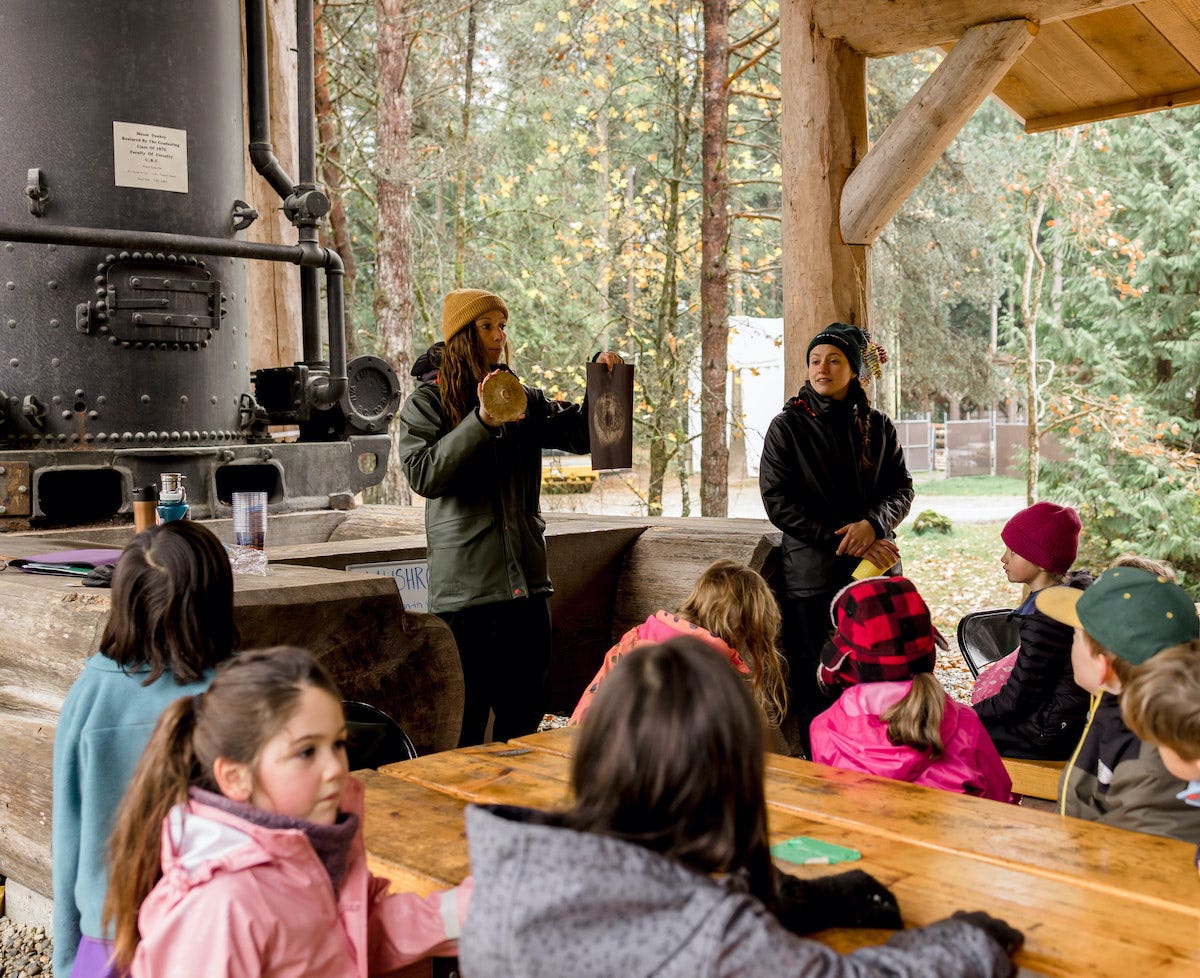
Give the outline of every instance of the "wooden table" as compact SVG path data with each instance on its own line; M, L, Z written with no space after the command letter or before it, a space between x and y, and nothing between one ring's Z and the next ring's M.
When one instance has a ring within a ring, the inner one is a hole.
M861 866L895 891L907 926L922 926L960 909L984 909L1024 930L1027 943L1017 962L1046 975L1127 978L1194 975L1200 970L1200 892L1191 845L768 754L766 785L771 842L801 834L852 847L862 852ZM553 809L569 804L568 769L575 731L567 728L496 744L434 754L357 775L367 784L365 831L371 871L392 880L394 888L426 893L459 883L469 872L462 813L467 803L506 803ZM886 938L883 932L826 930L820 938L841 950ZM800 867L779 864L799 876L817 876L848 867Z

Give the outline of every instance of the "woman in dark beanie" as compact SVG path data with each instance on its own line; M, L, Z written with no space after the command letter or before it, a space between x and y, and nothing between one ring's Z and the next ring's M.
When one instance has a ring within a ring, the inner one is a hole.
M803 747L807 749L809 722L828 705L819 691L816 679L819 654L832 629L828 610L834 595L849 583L858 564L865 558L885 572L900 559L893 532L907 514L913 497L912 484L896 430L884 413L871 408L859 378L866 354L875 373L884 356L859 327L835 322L812 339L807 350L808 380L772 422L765 437L760 469L760 486L767 516L783 533L782 547L784 646L789 665L790 699Z
M540 515L541 450L548 447L583 454L590 449L585 407L549 399L541 390L525 386L527 405L520 419L502 424L481 402L484 378L508 369L507 308L501 297L482 289L458 289L444 296L442 324L444 344L435 378L419 383L400 411L399 460L414 491L425 497L430 609L448 622L458 646L464 674L465 700L460 746L483 741L489 710L495 710L494 738L501 741L535 731L543 715L543 688L549 660L551 628L544 522ZM602 353L596 359L611 366L622 361L615 353Z

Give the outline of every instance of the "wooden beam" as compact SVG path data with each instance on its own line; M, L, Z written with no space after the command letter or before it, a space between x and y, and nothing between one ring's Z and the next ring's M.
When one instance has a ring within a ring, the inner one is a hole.
M845 244L837 226L843 184L868 147L865 59L843 43L823 37L813 24L814 0L780 0L783 112L781 121L783 161L782 265L784 300L784 352L786 393L794 393L806 377L805 354L808 341L833 320L867 327L870 302L869 249Z
M1025 19L971 27L893 121L846 181L840 205L842 239L848 243L871 244L975 111L1032 41L1037 27Z
M814 0L813 11L817 27L826 38L842 40L858 52L869 57L882 57L957 41L969 27L1001 21L1026 19L1039 23L1049 23L1130 5L1132 0Z
M1146 97L1119 103L1099 105L1050 116L1036 117L1026 120L1025 130L1034 133L1110 119L1121 118L1200 103L1200 87L1183 91Z

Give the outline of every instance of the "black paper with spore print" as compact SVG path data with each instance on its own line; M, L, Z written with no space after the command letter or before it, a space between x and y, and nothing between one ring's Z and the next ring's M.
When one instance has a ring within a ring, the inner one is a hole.
M634 368L627 364L617 364L610 372L604 364L590 362L587 366L587 399L592 468L596 470L611 469L627 469L632 467L632 415Z

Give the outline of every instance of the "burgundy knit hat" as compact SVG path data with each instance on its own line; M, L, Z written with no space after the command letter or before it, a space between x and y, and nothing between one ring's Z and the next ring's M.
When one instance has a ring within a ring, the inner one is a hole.
M933 671L936 659L935 647L947 648L945 641L932 623L928 607L910 580L902 576L869 578L849 585L834 598L831 609L835 633L822 649L818 678L824 686L849 686L866 682L907 680L919 673Z
M1002 540L1011 551L1042 569L1057 575L1065 574L1076 559L1081 523L1078 514L1073 508L1046 502L1039 502L1013 515L1001 532Z

